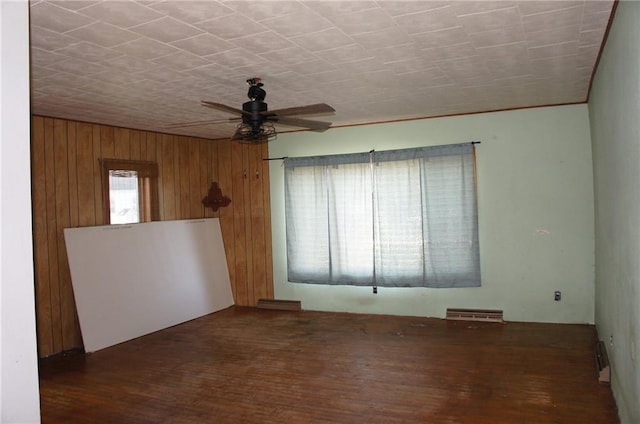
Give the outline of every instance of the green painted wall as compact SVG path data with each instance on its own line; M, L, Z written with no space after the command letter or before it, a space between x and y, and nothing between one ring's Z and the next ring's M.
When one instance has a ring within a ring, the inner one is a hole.
M594 254L592 165L587 105L542 108L332 129L322 134L306 132L281 134L269 146L271 157L304 156L392 149L475 141L481 141L477 148L479 227L483 287L458 289L380 288L376 295L371 288L296 284L287 282L283 168L280 161L272 161L270 169L275 294L277 298L302 300L304 309L439 317L443 317L447 307L492 308L504 310L506 320L571 323L594 323ZM562 301L554 302L554 290L562 291Z
M612 369L612 386L622 423L640 423L640 187L640 2L620 1L613 24L593 83L589 106L594 162L596 266L595 281L596 290L595 319L600 338L606 341Z

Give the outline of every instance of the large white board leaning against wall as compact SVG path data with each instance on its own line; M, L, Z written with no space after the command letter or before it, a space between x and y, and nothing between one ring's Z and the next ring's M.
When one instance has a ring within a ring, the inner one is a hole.
M127 225L69 228L64 231L74 294L85 350L91 352L104 348L224 309L234 304L219 220L211 217L207 219L176 221L164 221Z

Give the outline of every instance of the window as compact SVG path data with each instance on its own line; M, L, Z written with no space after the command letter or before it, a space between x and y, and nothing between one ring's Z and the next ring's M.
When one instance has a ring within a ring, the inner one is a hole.
M285 159L285 203L287 242L288 279L292 282L326 284L371 285L395 287L471 287L480 285L480 272L478 243L474 146L465 144L343 155Z
M106 224L122 224L152 221L159 219L158 190L158 165L154 162L107 159L102 160L104 204L104 215Z

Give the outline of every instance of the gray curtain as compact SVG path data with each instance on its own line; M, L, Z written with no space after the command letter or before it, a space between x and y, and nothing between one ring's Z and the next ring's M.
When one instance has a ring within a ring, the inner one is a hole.
M480 285L480 272L478 243L474 149L472 143L380 152L285 159L285 189L288 277L291 282L330 284L371 285L398 287L471 287Z

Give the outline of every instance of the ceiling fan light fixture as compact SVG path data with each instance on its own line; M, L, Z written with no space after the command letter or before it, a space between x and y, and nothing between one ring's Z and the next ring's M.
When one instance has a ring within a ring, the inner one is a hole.
M277 132L272 122L264 122L260 127L253 127L244 123L238 124L235 134L232 136L232 140L246 143L255 144L265 143L277 139Z

